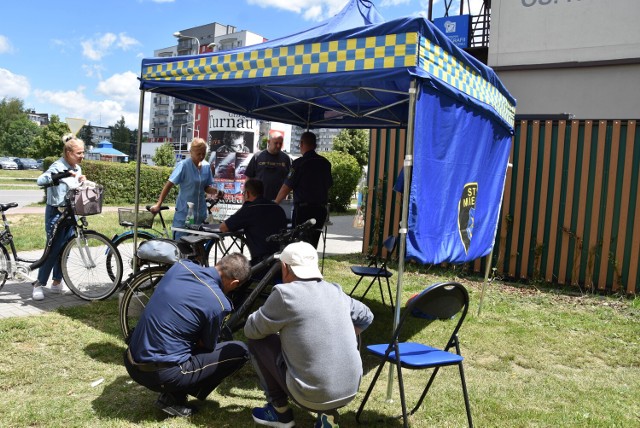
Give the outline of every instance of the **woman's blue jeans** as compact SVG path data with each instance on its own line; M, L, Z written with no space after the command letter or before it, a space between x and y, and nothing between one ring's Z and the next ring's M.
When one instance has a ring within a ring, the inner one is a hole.
M46 285L50 275L53 270L52 279L55 281L62 281L62 273L60 261L60 255L65 244L74 234L73 226L67 225L61 225L57 236L51 247L51 250L44 264L38 269L38 282L42 285ZM45 230L47 237L47 242L51 237L54 224L62 214L57 207L46 205L45 214Z

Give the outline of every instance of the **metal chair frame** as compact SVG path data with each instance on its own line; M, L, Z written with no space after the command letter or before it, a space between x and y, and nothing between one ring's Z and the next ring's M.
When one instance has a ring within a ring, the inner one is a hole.
M377 255L370 262L368 266L351 266L351 271L356 275L361 276L348 295L352 297L354 292L365 277L372 278L364 293L359 299L362 301L377 280L383 304L386 304L382 287L381 277L386 280L391 309L393 310L394 306L392 293L389 280L393 273L389 271L387 267L389 262L396 247L397 241L396 237L392 235L385 239L383 246L387 252L384 258L381 255L381 248Z
M421 405L429 390L440 368L454 365L458 366L469 427L473 427L472 418L463 367L463 358L460 351L458 332L466 316L469 305L469 298L467 290L460 284L455 282L446 282L433 285L409 300L389 343L367 346L367 350L371 353L382 359L360 406L356 414L356 419L360 424L360 417L386 362L396 365L402 412L404 427L408 427L408 416L414 414ZM455 327L445 347L441 349L432 347L423 343L409 342L401 342L400 338L406 320L411 316L424 320L427 326L436 320L445 321L452 321L458 313L460 314ZM402 369L434 369L425 388L413 409L408 414L402 373Z

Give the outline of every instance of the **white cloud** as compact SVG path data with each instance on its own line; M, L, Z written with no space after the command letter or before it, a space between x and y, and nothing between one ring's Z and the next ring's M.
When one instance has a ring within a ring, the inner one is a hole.
M464 0L464 8L465 14L468 14L470 9L470 14L474 15L478 15L485 0L470 0L468 4L466 0ZM419 2L422 9L418 14L426 18L428 9L429 1L427 0L422 0ZM449 15L457 15L459 12L460 4L460 0L452 3L449 9ZM439 10L444 11L444 5L440 6L439 5L443 0L435 0L433 3L434 11ZM383 3L391 3L395 4L406 3L409 1L401 0L383 0ZM438 16L442 16L439 13Z
M379 5L381 7L389 7L396 6L402 4L406 4L410 2L412 0L382 0Z
M130 71L120 74L116 74L100 82L95 91L106 98L115 100L122 104L125 108L133 110L138 109L140 91L139 93L139 82L136 74Z
M30 84L28 78L24 76L15 74L8 70L0 67L0 99L5 98L17 98L24 99L30 94Z
M106 33L95 38L83 41L81 44L83 51L83 55L88 58L95 61L100 61L105 56L109 54L116 49L127 50L134 46L141 44L135 39L126 35L124 32L117 35L113 33Z
M117 47L123 50L128 50L132 47L141 44L137 40L133 38L128 36L124 33L120 33L118 36L118 40L116 44Z
M14 50L12 45L9 39L5 36L0 34L0 54L11 53L13 53Z
M87 97L87 88L79 87L74 90L64 91L57 91L35 90L35 97L41 102L53 106L52 110L60 116L63 121L65 117L81 118L98 126L110 126L115 124L121 117L125 117L125 123L131 129L138 128L139 94L137 76L132 72L127 72L120 74L116 74L101 82L97 86L95 92L100 95L101 100L92 100ZM145 118L144 130L148 128L148 118Z
M304 19L316 21L324 19L334 15L342 9L346 4L348 0L247 0L249 4L257 5L264 8L273 7L300 14L302 15Z
M83 63L82 68L85 72L85 76L92 78L97 78L98 80L102 80L102 73L105 69L104 65L98 64L84 64Z

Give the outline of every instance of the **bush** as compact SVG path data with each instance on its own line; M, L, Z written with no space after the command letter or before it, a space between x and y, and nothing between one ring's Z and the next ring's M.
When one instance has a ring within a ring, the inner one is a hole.
M329 192L329 202L332 211L341 212L346 212L350 206L352 196L359 182L361 174L361 170L356 160L352 155L342 152L322 152L321 155L325 157L331 162L332 168L333 185Z
M124 163L119 163L83 160L81 165L83 173L89 180L103 185L105 190L104 203L112 205L131 205L135 203L135 184L136 162ZM141 165L140 172L140 206L151 204L156 202L161 191L173 169L169 167L162 167ZM177 190L174 186L163 204L173 204L177 196Z

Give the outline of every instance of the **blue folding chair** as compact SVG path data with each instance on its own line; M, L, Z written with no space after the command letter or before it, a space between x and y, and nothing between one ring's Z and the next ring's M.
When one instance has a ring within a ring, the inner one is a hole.
M395 364L397 368L397 374L404 426L408 427L408 416L413 414L418 410L431 386L437 373L441 367L458 365L469 427L473 426L463 367L463 358L460 353L458 332L467 314L469 303L468 291L461 284L454 282L448 282L432 285L408 301L396 328L389 343L370 345L366 347L367 351L382 359L360 406L356 415L356 420L360 423L360 417L386 361ZM403 330L408 317L416 318L423 322L426 326L437 320L443 321L456 325L445 347L441 349L417 342L402 342ZM407 410L402 369L418 370L423 369L434 369L416 405L408 414Z
M351 296L365 277L372 279L362 296L358 299L362 301L369 291L373 284L377 281L379 286L382 302L385 305L384 294L382 288L381 277L386 280L387 287L390 301L390 305L393 311L394 304L389 279L394 274L388 270L387 265L392 255L395 250L397 241L395 236L389 236L384 240L383 247L386 251L386 256L382 258L381 253L382 248L378 251L378 255L372 259L368 266L351 266L351 272L360 277L349 294Z

